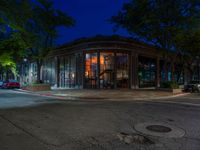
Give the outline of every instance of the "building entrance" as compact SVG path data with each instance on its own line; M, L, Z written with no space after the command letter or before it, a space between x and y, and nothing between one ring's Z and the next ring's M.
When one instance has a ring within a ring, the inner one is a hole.
M114 88L114 53L100 53L100 88L112 88L110 89Z
M129 88L129 55L126 53L103 52L102 52L93 52L89 53L86 53L85 58L85 87L88 88L99 88L104 89L123 88Z

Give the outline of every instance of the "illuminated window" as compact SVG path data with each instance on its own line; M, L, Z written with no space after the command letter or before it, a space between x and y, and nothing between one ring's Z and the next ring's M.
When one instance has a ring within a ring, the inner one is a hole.
M97 86L97 53L87 53L85 56L85 84L87 88L96 88Z

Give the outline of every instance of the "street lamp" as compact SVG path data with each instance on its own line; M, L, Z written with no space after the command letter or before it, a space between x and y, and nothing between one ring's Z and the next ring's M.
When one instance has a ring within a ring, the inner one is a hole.
M27 62L27 58L24 58L23 61L26 62Z

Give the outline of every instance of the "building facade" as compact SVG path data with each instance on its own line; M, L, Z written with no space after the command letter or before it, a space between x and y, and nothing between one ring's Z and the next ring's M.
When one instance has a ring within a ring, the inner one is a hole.
M41 78L44 83L48 83L52 85L52 87L59 88L81 88L104 89L116 89L129 88L134 89L152 87L159 87L162 82L169 81L176 81L180 84L184 84L191 79L191 76L181 63L176 55L170 51L170 53L152 46L142 43L137 42L131 39L120 37L95 37L97 38L81 39L59 47L52 51L45 60L41 69ZM29 70L29 79L26 80L33 82L33 79L36 79L37 74L34 73L35 67L34 63L32 63Z

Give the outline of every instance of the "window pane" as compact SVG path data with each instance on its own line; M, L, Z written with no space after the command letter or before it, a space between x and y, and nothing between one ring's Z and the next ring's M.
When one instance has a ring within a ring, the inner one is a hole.
M100 53L100 88L114 88L114 53Z
M87 53L85 57L85 84L86 88L96 88L97 86L97 53Z
M128 88L129 84L129 67L128 54L122 53L117 53L116 56L116 61L117 71L116 75L117 81L117 87L120 88Z

